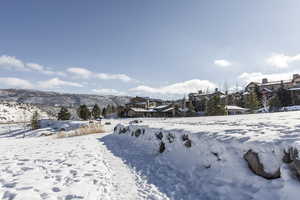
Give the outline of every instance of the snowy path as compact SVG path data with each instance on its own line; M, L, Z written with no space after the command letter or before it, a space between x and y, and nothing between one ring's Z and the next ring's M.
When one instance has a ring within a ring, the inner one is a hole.
M128 166L119 158L114 156L101 141L101 138L107 134L92 135L61 139L54 139L49 137L17 139L0 139L0 198L4 200L29 200L42 199L75 200L79 199L100 200L116 200L154 199L168 199L164 194L160 193L154 185L148 184L146 180Z

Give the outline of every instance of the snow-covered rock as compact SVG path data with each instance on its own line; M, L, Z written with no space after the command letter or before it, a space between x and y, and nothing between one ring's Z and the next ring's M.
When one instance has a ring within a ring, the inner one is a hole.
M279 113L254 114L248 115L189 118L155 119L142 119L142 123L135 124L121 123L115 127L114 134L111 139L118 141L119 147L124 152L119 154L132 166L142 171L143 175L151 179L172 199L288 199L297 200L300 193L291 188L300 187L300 183L295 172L297 172L298 160L287 165L283 160L286 151L292 147L300 150L298 143L300 139L299 122L300 111ZM256 164L260 163L260 173L253 173L243 156L251 150L257 154ZM137 154L144 160L149 160L146 165L140 161L132 161L131 157Z

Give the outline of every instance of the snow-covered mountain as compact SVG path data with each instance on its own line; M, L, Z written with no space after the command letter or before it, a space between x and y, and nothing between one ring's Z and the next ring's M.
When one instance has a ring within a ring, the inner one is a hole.
M49 114L42 110L38 107L31 104L18 103L14 102L0 102L0 123L17 122L26 122L30 121L34 112L36 111L38 112L41 119L43 118L46 119L51 118L51 116Z
M97 103L101 108L110 104L115 106L122 105L128 103L131 97L125 96L101 95L77 94L60 93L54 92L50 92L34 90L16 89L0 89L0 100L10 101L14 101L20 103L38 104L45 106L52 106L57 107L61 106L70 107L76 107L81 104L85 104L88 106L92 106Z
M102 108L108 105L112 105L116 107L128 103L132 97L126 96L100 95L78 94L72 94L52 92L40 91L36 90L16 89L0 89L0 101L21 103L24 104L33 105L37 107L44 112L48 113L49 116L56 116L59 111L61 106L67 107L71 113L73 119L77 119L76 110L80 104L85 104L91 108L94 104L98 104ZM3 114L0 109L1 114L5 116L10 119L17 118L22 118L21 115L17 117L14 115L10 116Z

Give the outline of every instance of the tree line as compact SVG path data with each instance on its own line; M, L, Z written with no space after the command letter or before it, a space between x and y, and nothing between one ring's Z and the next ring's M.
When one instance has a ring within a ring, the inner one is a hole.
M102 116L105 117L108 115L116 112L116 108L112 105L107 105L109 106L105 107L102 109L97 105L99 104L95 104L91 110L89 109L87 105L83 104L82 106L81 104L77 110L77 114L79 118L83 120L98 119L102 117ZM71 118L71 114L67 108L65 107L61 107L57 117L58 120L68 120Z

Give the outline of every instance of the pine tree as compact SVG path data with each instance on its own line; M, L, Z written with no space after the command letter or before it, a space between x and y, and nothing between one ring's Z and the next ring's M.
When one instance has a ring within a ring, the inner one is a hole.
M71 115L67 108L63 107L61 107L61 109L59 113L58 114L58 120L69 120L71 116Z
M259 104L260 107L262 104L262 93L261 93L258 85L255 85L254 93L255 93L257 100Z
M207 105L207 115L211 116L224 115L226 114L225 105L221 103L221 99L219 95L216 95L212 97L208 100Z
M281 103L279 97L276 95L272 97L269 101L270 111L273 112L278 111L281 106Z
M117 110L115 106L113 104L111 107L111 112L113 113L117 112Z
M38 120L39 122L39 114L36 110L33 114L32 118L31 119L31 127L33 130L38 129L40 128L39 124Z
M91 113L93 118L93 119L97 119L100 118L101 114L101 110L99 106L96 104L95 104L93 108Z
M77 113L80 119L81 118L82 120L86 120L90 119L91 115L91 113L87 106L85 105L80 105L80 106L77 111Z
M246 99L245 106L245 107L250 109L252 112L258 109L260 105L259 101L258 100L255 92L251 92L247 97Z
M191 103L193 102L189 102L187 106L188 106L188 111L191 112L195 112L195 108L193 104Z
M284 107L289 106L292 104L292 100L291 95L289 90L283 88L285 87L281 86L276 93L276 95L278 98L280 102L280 107Z
M102 116L105 117L106 117L107 113L105 106L102 111Z
M110 103L106 108L106 114L111 114L112 113L112 109Z

